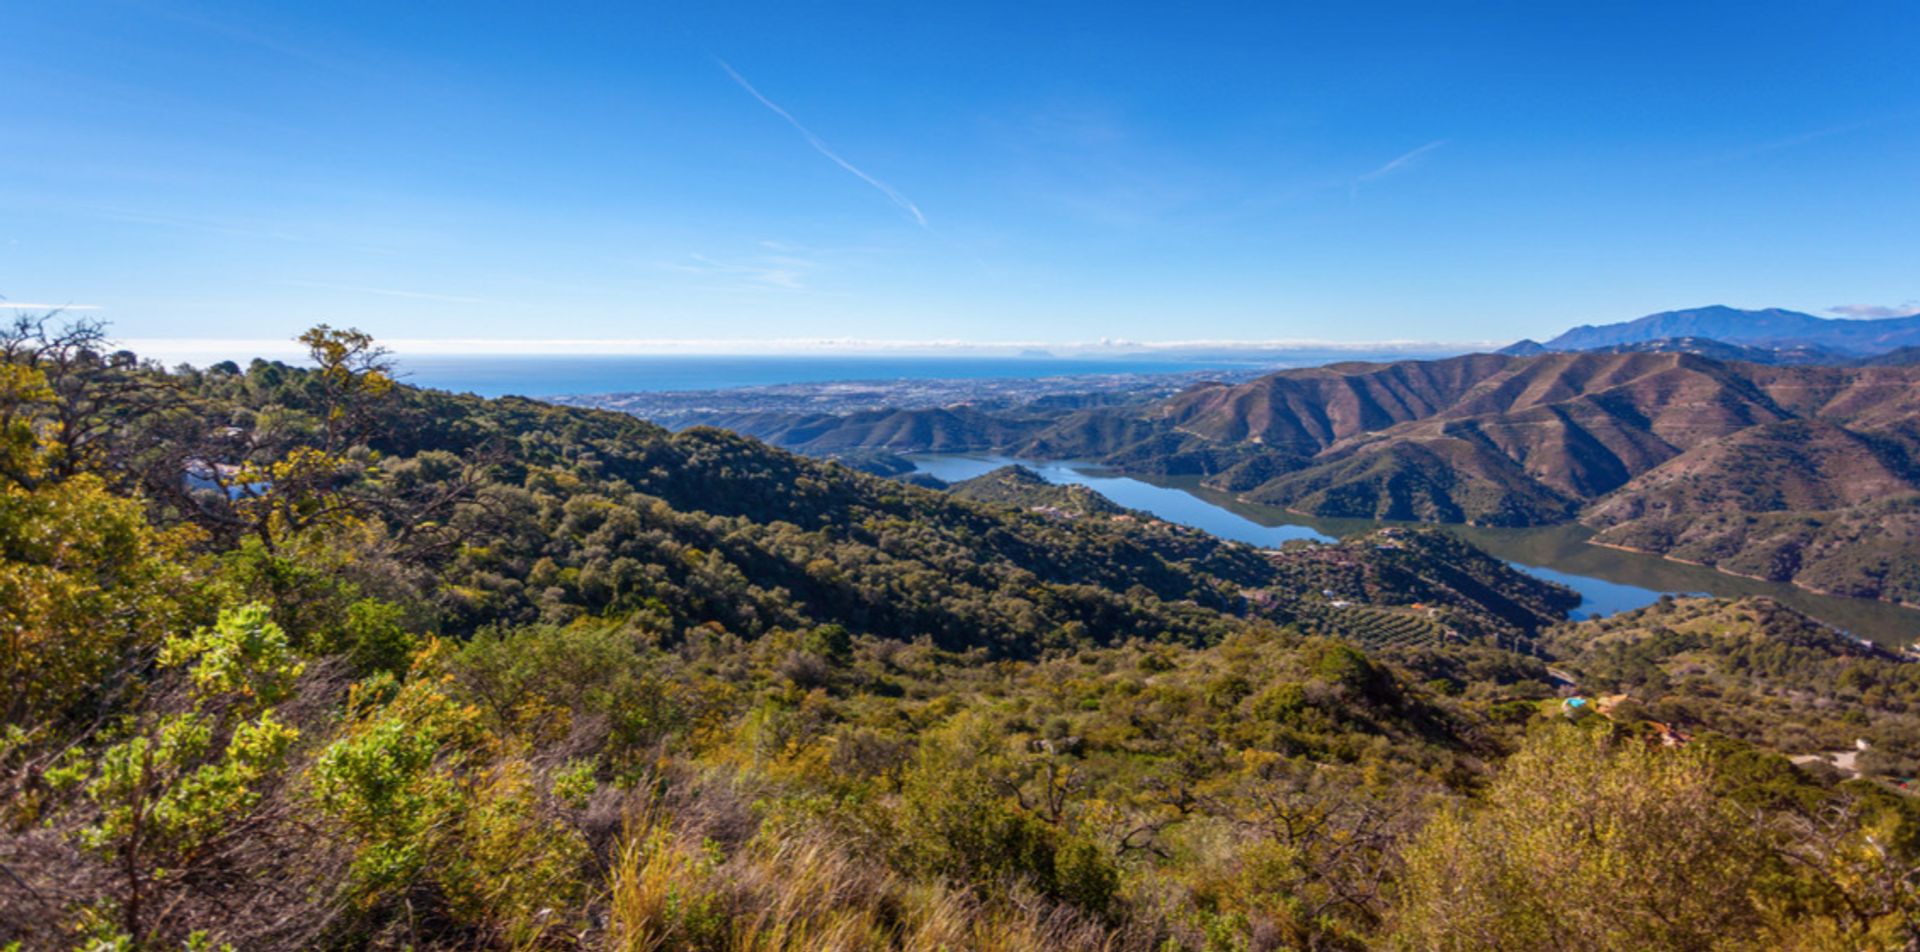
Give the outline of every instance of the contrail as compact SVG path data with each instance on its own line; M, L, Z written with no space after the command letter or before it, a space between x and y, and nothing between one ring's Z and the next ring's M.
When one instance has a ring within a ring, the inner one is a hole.
M1398 157L1376 169L1359 177L1358 181L1363 182L1373 181L1395 172L1403 168L1420 156L1445 144L1447 140L1443 139L1431 142Z
M925 217L913 203L894 189L864 172L836 154L818 137L799 122L790 114L762 94L726 62L715 57L715 61L743 88L799 131L818 152L880 191L897 205L911 214L922 227L928 226Z

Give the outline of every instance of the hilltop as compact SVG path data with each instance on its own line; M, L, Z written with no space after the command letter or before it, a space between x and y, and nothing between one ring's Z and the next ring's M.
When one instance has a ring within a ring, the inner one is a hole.
M1127 521L1153 521L1152 516L1126 509L1085 486L1052 484L1030 469L1015 465L1009 465L951 485L949 491L956 497L986 502L992 502L1067 518L1088 517L1123 518Z

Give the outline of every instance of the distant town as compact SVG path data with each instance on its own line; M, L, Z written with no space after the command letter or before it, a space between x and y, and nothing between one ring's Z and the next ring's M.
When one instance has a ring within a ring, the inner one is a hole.
M704 390L591 394L547 398L552 402L572 406L619 410L677 430L713 415L739 413L844 414L883 409L920 409L965 405L986 409L1008 408L1051 397L1099 394L1103 401L1160 399L1202 382L1240 383L1273 372L1273 368L1252 367L1168 373L1120 373L1076 374L1041 378L941 379L907 379L798 383Z

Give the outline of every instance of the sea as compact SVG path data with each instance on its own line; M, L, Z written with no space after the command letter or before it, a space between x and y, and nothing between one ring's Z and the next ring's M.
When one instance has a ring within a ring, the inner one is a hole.
M510 395L533 397L618 393L710 390L795 383L953 379L1032 379L1070 375L1161 374L1261 367L1258 363L1125 358L782 355L394 355L400 381L415 386L490 397Z

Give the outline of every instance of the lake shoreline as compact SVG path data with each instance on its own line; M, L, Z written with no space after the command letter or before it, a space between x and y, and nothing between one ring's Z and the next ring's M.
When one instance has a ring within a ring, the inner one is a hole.
M1441 523L1411 523L1364 519L1329 519L1244 501L1235 494L1209 489L1196 477L1156 477L1084 460L1046 460L979 453L906 454L918 470L954 483L1005 465L1024 465L1052 483L1085 485L1127 507L1152 512L1159 518L1200 529L1222 539L1275 546L1289 539L1333 539L1390 525L1420 525L1444 529L1535 576L1568 585L1581 593L1584 602L1570 616L1610 615L1651 604L1664 594L1737 598L1758 595L1773 598L1837 629L1895 648L1914 642L1920 631L1920 610L1894 602L1821 593L1802 586L1770 582L1615 545L1590 542L1594 530L1579 524L1518 529Z
M1716 564L1683 559L1656 551L1636 548L1615 543L1608 543L1589 539L1586 543L1593 546L1641 555L1679 564L1697 567L1733 577L1767 584L1788 585L1806 592L1826 597L1850 599L1887 604L1909 609L1920 610L1920 605L1902 600L1885 598L1863 598L1835 592L1804 584L1795 579L1781 581L1726 569Z

